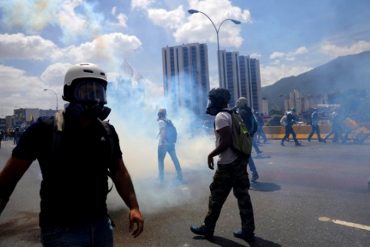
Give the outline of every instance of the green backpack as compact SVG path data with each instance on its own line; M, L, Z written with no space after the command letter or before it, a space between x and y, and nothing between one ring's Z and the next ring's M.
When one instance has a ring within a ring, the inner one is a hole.
M225 110L225 112L227 112L231 115L232 119L232 127L231 125L232 133L232 148L237 154L242 156L244 157L248 157L251 155L252 145L252 138L247 128L242 119L238 113L232 110Z

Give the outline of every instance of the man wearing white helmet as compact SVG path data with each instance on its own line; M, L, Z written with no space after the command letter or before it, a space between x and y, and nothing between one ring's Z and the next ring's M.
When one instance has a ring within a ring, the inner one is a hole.
M4 208L17 183L36 158L39 162L43 178L40 192L41 200L39 220L41 231L41 241L44 246L113 246L113 237L112 224L108 215L106 201L109 190L108 185L108 175L112 179L120 196L130 209L129 217L131 234L135 237L140 235L143 230L143 218L140 211L131 179L122 159L118 136L113 126L103 121L110 114L110 109L104 105L107 103L106 97L107 81L106 74L97 65L85 63L72 66L66 73L63 94L63 99L70 102L65 111L56 113L55 117L39 119L25 131L0 174L0 215Z

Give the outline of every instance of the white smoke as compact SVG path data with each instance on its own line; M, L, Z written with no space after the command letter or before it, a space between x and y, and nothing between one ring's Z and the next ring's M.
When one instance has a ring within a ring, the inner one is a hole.
M214 147L213 136L203 131L196 131L194 123L197 117L190 111L184 108L180 109L176 112L171 111L171 106L168 100L163 96L162 85L145 80L133 81L134 75L138 73L125 61L124 69L129 71L129 79L118 76L108 89L108 103L112 110L109 120L115 127L120 139L120 144L123 155L123 159L133 179L139 201L146 211L156 211L175 206L188 201L193 195L186 184L180 186L175 183L176 171L168 154L165 160L165 184L160 186L157 180L158 174L157 149L158 145L158 134L159 130L157 120L158 109L167 108L167 117L172 120L177 129L178 139L176 146L177 155L183 170L185 182L192 180L190 173L207 169L207 155ZM116 193L111 203L117 206L123 204Z

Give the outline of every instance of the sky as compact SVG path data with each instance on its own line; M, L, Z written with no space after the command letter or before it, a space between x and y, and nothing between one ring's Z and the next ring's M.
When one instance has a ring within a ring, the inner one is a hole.
M162 58L161 51L163 47L195 42L208 44L210 79L211 87L217 87L217 53L216 33L209 20L202 14L188 14L187 9L197 9L207 14L217 26L225 19L230 18L242 21L239 26L227 20L220 28L220 50L237 51L242 55L248 55L260 59L262 86L269 85L284 77L300 74L325 63L337 57L370 50L370 0L364 0L188 0L106 0L102 1L66 0L0 0L0 117L13 114L13 108L31 108L54 109L58 98L59 107L64 103L61 97L64 75L70 65L82 62L93 62L107 72L108 80L114 85L126 78L135 86L141 85L149 92L146 94L154 98L163 96Z

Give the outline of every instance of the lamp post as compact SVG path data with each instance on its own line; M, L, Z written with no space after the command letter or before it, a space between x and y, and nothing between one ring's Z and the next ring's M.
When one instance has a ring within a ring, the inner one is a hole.
M241 22L237 20L228 18L223 20L219 25L217 28L216 26L212 19L205 13L201 11L193 9L189 9L188 12L189 14L193 14L200 13L207 17L210 21L212 24L216 32L217 38L217 55L218 65L218 69L219 85L221 82L221 68L220 70L221 64L220 59L220 55L219 34L220 29L224 22L228 21L232 21L235 24L241 24Z
M50 91L54 93L56 98L56 111L58 111L58 95L53 89L47 88L42 90L45 91Z

